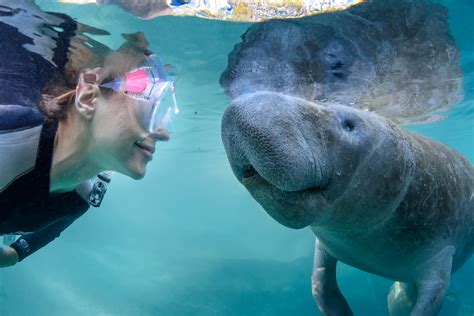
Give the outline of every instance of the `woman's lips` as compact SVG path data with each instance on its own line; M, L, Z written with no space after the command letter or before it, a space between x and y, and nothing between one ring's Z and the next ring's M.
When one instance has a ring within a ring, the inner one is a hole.
M142 142L136 142L135 144L143 155L150 160L154 159L153 158L153 154L155 150L154 146L141 143Z

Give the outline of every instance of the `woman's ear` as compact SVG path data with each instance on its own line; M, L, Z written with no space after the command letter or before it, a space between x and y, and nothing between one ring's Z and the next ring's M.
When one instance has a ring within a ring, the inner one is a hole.
M80 74L79 81L76 87L75 107L78 112L84 119L89 120L93 118L96 108L96 104L99 93L98 80L99 76L98 73L100 69L96 67L95 69L86 71Z

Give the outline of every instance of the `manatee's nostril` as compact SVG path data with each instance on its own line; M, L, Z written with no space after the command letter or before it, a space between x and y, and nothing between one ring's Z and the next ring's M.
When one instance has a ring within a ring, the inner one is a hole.
M345 130L350 132L354 130L355 128L355 123L353 121L349 119L345 119L342 124L342 125Z
M248 178L253 176L254 174L255 176L256 171L253 167L252 165L248 165L243 167L242 176L244 178Z
M343 63L340 61L338 61L334 63L330 66L332 70L341 69L343 67Z

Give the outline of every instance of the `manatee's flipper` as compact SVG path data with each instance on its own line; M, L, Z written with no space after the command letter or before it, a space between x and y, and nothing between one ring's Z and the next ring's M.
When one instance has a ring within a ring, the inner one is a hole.
M416 285L412 283L394 282L391 288L387 297L388 308L390 316L408 316L414 305L416 301L417 296L417 292Z
M455 249L451 246L449 246L444 248L428 260L419 265L417 269L418 274L416 283L418 294L415 305L410 314L410 316L426 316L437 315L441 309L443 300L446 294L450 281L452 269L452 262Z
M312 292L318 306L323 315L330 316L349 316L353 314L346 300L339 289L336 278L336 268L337 260L328 253L317 239L316 240L315 251L312 278Z

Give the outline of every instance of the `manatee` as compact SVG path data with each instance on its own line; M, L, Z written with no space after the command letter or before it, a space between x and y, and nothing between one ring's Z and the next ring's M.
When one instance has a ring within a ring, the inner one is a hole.
M229 57L229 63L221 78L221 84L231 100L222 118L222 139L233 173L265 211L279 223L290 228L299 229L309 226L316 236L312 289L317 305L324 315L352 315L351 308L339 289L336 279L336 263L340 261L354 267L395 281L388 296L389 312L393 315L436 315L440 310L449 285L451 275L470 258L474 250L474 167L462 154L447 146L402 128L399 123L426 121L434 111L452 106L460 94L461 72L458 65L457 50L447 28L446 13L443 7L422 1L368 2L345 12L307 18L297 21L271 21L251 26ZM389 47L391 52L382 59L379 54L382 47ZM416 46L405 50L402 38ZM432 54L425 55L424 47L432 47ZM397 59L404 60L395 68ZM413 89L420 92L412 96Z

